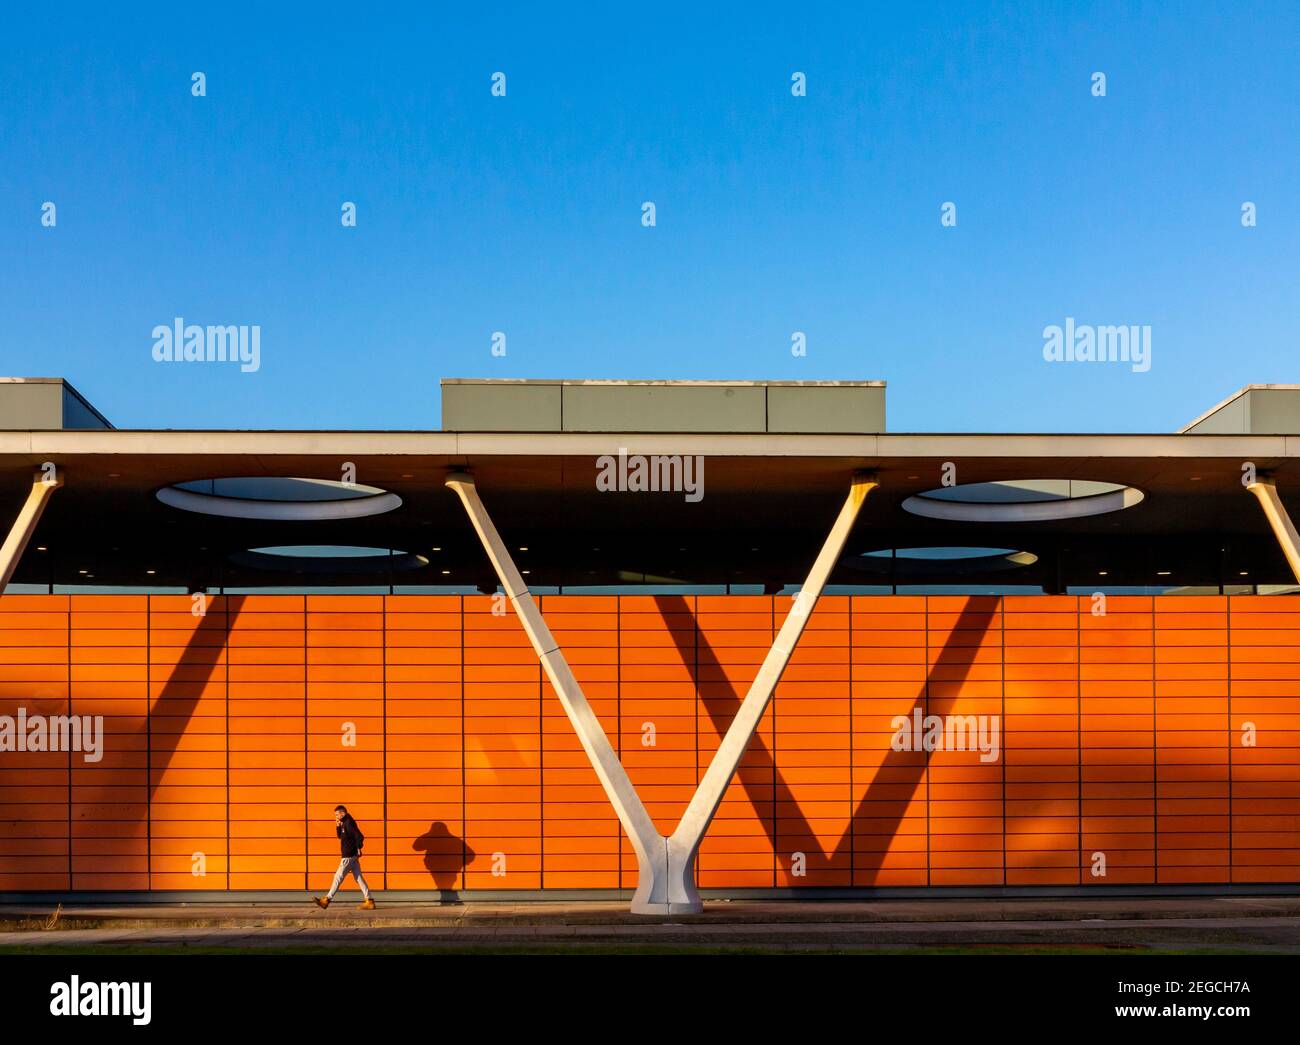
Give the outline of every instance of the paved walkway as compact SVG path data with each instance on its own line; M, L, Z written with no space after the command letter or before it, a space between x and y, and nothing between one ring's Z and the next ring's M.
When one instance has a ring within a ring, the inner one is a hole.
M711 901L700 918L633 916L622 902L467 903L463 905L388 903L373 911L359 911L352 895L323 912L305 903L242 903L66 906L56 915L53 905L0 906L0 948L105 945L120 947L199 946L247 949L330 948L478 948L575 946L744 947L771 949L927 949L937 947L1053 947L1226 950L1300 953L1300 897L1226 897L966 900L944 899L843 902Z

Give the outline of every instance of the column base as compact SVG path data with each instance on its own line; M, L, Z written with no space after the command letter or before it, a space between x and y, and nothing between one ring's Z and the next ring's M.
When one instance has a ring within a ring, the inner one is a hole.
M634 902L630 909L632 914L653 916L658 915L698 915L703 913L703 904L699 901L693 902L671 903L654 902L638 903Z

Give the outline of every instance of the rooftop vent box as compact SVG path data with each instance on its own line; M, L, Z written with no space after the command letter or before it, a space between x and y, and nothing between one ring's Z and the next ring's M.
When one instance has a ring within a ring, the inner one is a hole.
M22 431L76 429L110 429L114 427L74 388L62 378L0 378L0 430Z
M1198 417L1180 430L1181 434L1210 434L1289 435L1300 434L1300 384L1252 384L1241 389Z
M442 384L442 426L445 431L474 432L769 433L840 434L878 434L885 430L885 382L603 381L443 379Z

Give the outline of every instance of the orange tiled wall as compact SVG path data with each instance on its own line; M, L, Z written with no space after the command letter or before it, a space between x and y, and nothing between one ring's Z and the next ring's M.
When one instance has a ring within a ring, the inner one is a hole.
M630 888L636 881L633 854L506 600L485 596L209 596L198 609L190 596L13 596L0 597L0 714L103 715L105 756L89 764L78 753L0 752L0 891L323 889L337 861L330 808L347 802L367 833L366 874L376 887L401 890ZM1300 599L1257 597L1061 597L835 597L821 600L700 852L702 887L1300 883ZM542 596L540 605L653 817L665 833L676 823L790 606L789 598L737 596ZM982 762L977 751L894 751L895 716L997 715L1001 756Z

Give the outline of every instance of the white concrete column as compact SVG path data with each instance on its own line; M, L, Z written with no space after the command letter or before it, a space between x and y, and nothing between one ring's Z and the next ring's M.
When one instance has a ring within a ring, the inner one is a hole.
M1262 507L1266 517L1298 583L1300 583L1300 537L1278 494L1274 480L1270 477L1259 476L1255 482L1248 485L1247 489L1256 496Z
M57 469L52 472L43 469L36 472L28 496L0 550L0 594L3 594L14 573L49 499L55 490L63 485L63 472Z

